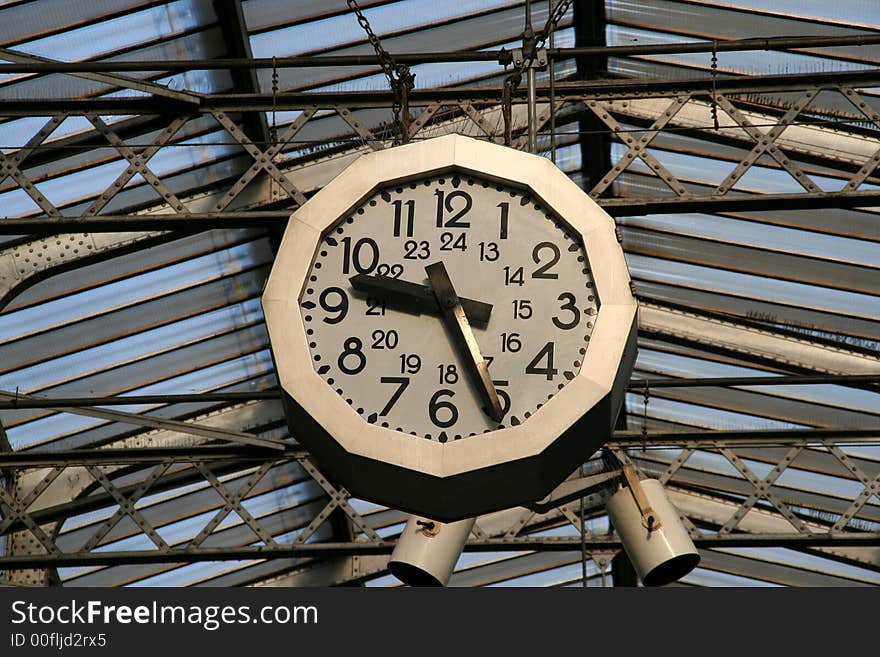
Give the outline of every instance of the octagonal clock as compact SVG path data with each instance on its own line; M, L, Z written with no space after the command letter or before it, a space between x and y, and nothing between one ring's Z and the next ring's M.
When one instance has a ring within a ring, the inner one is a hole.
M263 305L290 430L330 477L359 497L443 521L455 520L540 499L609 439L634 363L637 307L612 219L547 159L467 137L452 135L364 155L292 215L264 292Z

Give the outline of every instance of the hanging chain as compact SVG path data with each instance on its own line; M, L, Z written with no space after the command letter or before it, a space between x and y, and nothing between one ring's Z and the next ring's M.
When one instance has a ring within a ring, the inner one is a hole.
M512 95L520 84L522 77L521 73L518 72L509 76L504 80L502 92L502 101L501 106L504 125L504 145L509 147L512 143Z
M645 384L643 396L643 405L642 428L641 426L642 434L642 450L645 451L648 436L647 425L647 418L648 406L650 399L650 385L648 380L645 380Z
M272 60L272 119L271 136L272 146L277 145L277 126L276 117L278 85L279 79L276 59L273 55Z
M512 74L505 78L502 90L502 113L505 125L504 142L506 146L510 146L512 142L512 96L521 83L522 76L533 63L539 51L553 32L570 7L572 0L560 0L552 10L542 30L536 35L532 28L530 20L530 7L527 12L527 22L523 34L523 56L521 64Z
M711 106L711 115L713 120L714 128L717 131L719 127L716 92L717 60L717 41L713 39L712 46L711 71L711 83L712 87L711 96L712 101Z
M406 143L409 138L409 118L408 99L409 93L414 87L414 80L415 76L406 65L396 63L392 56L383 47L378 37L373 31L368 20L360 8L356 0L346 0L348 6L356 15L359 24L366 34L378 58L384 74L388 80L393 97L392 113L397 134L395 138L394 144Z
M524 33L523 61L519 69L521 74L532 65L539 51L544 47L546 42L557 27L559 22L566 14L571 4L572 0L560 0L552 10L542 30L536 34L532 29L529 16L527 15L528 21Z
M555 30L559 22L566 14L571 4L572 0L560 0L553 9L543 29L536 37L536 50L543 48L546 41Z

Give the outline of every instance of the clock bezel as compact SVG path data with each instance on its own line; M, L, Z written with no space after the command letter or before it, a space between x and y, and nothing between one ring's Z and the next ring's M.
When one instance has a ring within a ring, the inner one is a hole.
M552 481L565 476L609 438L634 363L637 305L613 220L548 159L460 135L449 135L363 155L292 214L263 294L263 309L292 435L305 445L332 477L363 497L387 503L388 494L371 494L371 490L422 487L444 489L444 481L478 478L491 472L501 480L507 465L521 477L536 468L533 485L524 485L528 496L510 503L495 501L489 507L501 508L540 497ZM442 443L413 436L366 422L314 369L299 304L323 236L382 187L446 173L453 170L528 190L563 221L584 247L600 303L582 366L575 377L520 425L494 430L469 439ZM453 517L435 508L441 503L402 501L395 496L396 506L444 519ZM564 464L541 466L542 456L559 452L580 452L566 471ZM603 418L581 438L570 434L584 432L583 421L593 410ZM445 508L487 505L446 503ZM513 492L500 497L513 500L520 496ZM456 510L454 517L470 515ZM562 448L556 441L572 443Z

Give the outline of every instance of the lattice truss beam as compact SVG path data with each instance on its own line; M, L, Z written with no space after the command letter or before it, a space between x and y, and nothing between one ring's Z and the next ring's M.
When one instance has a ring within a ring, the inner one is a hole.
M123 456L97 450L36 465L1 461L0 532L7 547L0 566L9 582L50 582L59 566L83 568L71 581L97 581L101 567L111 564L170 566L199 560L291 558L288 582L309 582L310 573L320 572L325 581L355 581L382 571L393 544L382 538L403 516L358 504L324 477L302 453L269 449L244 421L236 430L237 406L216 417L178 424L141 416L111 418L152 428ZM116 122L102 111L54 110L23 147L0 155L0 192L20 189L34 203L34 212L0 221L4 233L53 235L0 251L0 300L7 301L25 286L56 270L174 235L175 229L200 230L216 225L276 224L362 152L387 147L387 127L376 121L371 103L290 105L278 108L300 112L271 145L255 142L240 128L242 112L266 110L230 100L172 105L180 110ZM592 112L626 149L614 168L589 192L610 212L722 210L747 203L796 207L871 204L878 193L861 189L874 180L880 159L880 118L863 87L825 81L813 85L801 79L772 89L796 95L785 107L763 106L753 95L768 89L720 88L711 95L705 85L644 92L559 89L553 108L558 125ZM621 440L611 446L620 457L667 484L699 547L790 546L880 570L878 518L880 469L874 462L850 456L836 440L801 438L774 449L683 437L659 449ZM517 509L479 519L467 550L552 551L576 561L586 554L602 570L619 547L615 536L595 529L593 520L602 515L602 495L594 495L543 514ZM735 350L756 351L783 365L830 373L878 373L878 362L863 355L749 330L648 306L642 329ZM436 99L414 107L410 139L457 131L503 141L502 109L484 96L459 96ZM58 173L48 165L62 153L99 147L126 166L105 190L63 204L40 191ZM724 178L713 183L688 179L652 150L665 134L676 131L735 144L742 153ZM194 170L163 170L156 163L163 151L191 137L192 125L221 132L237 150L224 176L189 195ZM758 194L737 183L756 165L786 172L801 190L787 194ZM813 107L819 95L841 98L851 110L847 117L868 126L859 132L821 123L828 115ZM847 481L850 495L805 489L785 477L816 472ZM87 119L93 131L51 141L54 131L73 115ZM159 513L166 492L184 483L176 501L201 496L176 514ZM302 497L261 512L260 496L284 496L292 484L302 484ZM651 180L648 196L619 196L630 173ZM516 147L524 145L525 106L515 103L512 117ZM330 541L329 524L342 516L352 531L351 541ZM830 169L850 172L829 192L812 179ZM311 128L326 136L327 150L295 147ZM197 455L198 445L215 440L238 442L224 454ZM185 434L187 452L139 454L133 447L180 447L179 436ZM149 124L149 132L135 131L137 144L130 145L129 124ZM542 129L551 116L550 103L543 102L539 118ZM199 522L182 523L199 508ZM246 449L266 449L255 459Z
M100 583L100 566L124 564L143 572L150 563L158 573L165 567L199 561L293 559L292 581L335 563L340 569L333 581L355 580L383 573L394 541L383 538L405 519L402 513L352 501L348 493L327 480L304 453L258 458L239 447L200 456L198 447L181 454L166 437L167 448L139 454L139 449L94 451L87 455L62 454L46 468L4 467L4 478L16 484L0 489L0 535L6 539L9 553L0 559L7 581L18 583L54 582L59 566L77 569L72 583ZM607 446L624 463L634 464L643 475L660 479L701 551L734 547L791 547L880 571L880 465L848 454L832 440L792 439L770 449L741 440L714 442L703 437L660 445L625 438ZM564 560L590 559L603 570L621 546L603 518L606 490L541 513L526 509L513 509L479 518L466 550L520 553L551 551ZM800 489L795 481L805 473L839 476L853 495ZM351 541L327 541L332 534L326 524L334 513L343 514L353 531ZM291 485L300 490L294 507L262 510L259 500L267 495L279 499ZM181 527L194 508L199 512ZM162 505L176 505L174 514Z
M298 101L281 99L277 109L297 113L297 118L281 126L273 143L254 143L241 127L248 115L268 109L249 97L206 97L201 104L168 105L160 115L136 104L98 110L66 110L53 113L25 145L0 157L1 192L19 188L30 197L35 207L19 216L45 219L42 230L70 224L103 216L110 227L123 218L107 210L137 187L154 189L154 197L138 194L138 203L171 219L222 220L215 214L282 201L287 208L299 205L316 186L308 176L316 159L297 139L307 142L317 134L340 153L359 144L374 150L388 147L388 124L378 119L376 99L353 100L345 104L313 94ZM788 173L801 191L770 196L776 201L798 202L846 199L849 204L874 198L863 186L872 179L880 159L880 118L875 97L862 89L878 81L860 78L858 83L809 83L800 75L766 88L742 83L727 90L708 91L702 83L643 91L635 87L606 92L600 87L577 88L562 83L553 104L556 122L587 114L595 115L627 150L613 169L589 192L608 208L678 202L720 205L769 195L736 184L755 166L770 166ZM226 176L210 193L180 200L173 188L181 172L152 171L150 161L196 134L218 131L216 141L234 146L241 153L243 173ZM486 92L467 97L467 91L453 94L437 91L432 101L413 108L409 136L410 140L450 131L470 132L502 142L504 130L498 102L487 102ZM90 148L110 147L108 160L126 161L129 166L101 192L60 208L39 187L65 172L49 171L44 162L55 148L57 157L74 145L88 142ZM702 139L735 142L742 153L738 159L731 156L729 174L719 181L687 180L651 152L664 132L696 134ZM609 196L615 182L638 162L638 174L650 176L657 184L658 194L633 198L622 189ZM95 128L94 133L48 140L70 117L83 117ZM813 180L823 164L845 172L833 189L825 189ZM524 106L518 102L514 118L515 148L524 146ZM140 122L155 128L144 134L135 131L137 146L129 146L121 132ZM107 118L116 113L137 113L139 106L144 115L119 122L119 129ZM545 98L539 117L539 130L546 130L551 112ZM9 227L37 227L37 223L4 222ZM776 96L768 100L756 95L771 92Z
M162 231L190 231L223 226L283 225L290 212L361 153L389 146L388 129L373 99L319 103L313 94L303 103L285 101L281 108L299 115L279 130L272 144L255 143L241 127L247 114L266 110L261 104L232 97L168 106L168 112L111 121L112 113L134 113L139 105L119 107L105 115L90 109L55 111L22 147L0 154L0 194L25 193L34 209L0 220L0 232L15 235L53 235L0 251L0 300L30 279L57 265L131 246L136 241L162 238ZM848 207L876 205L880 193L870 188L880 180L880 115L876 100L861 87L878 82L859 78L859 85L826 81L809 84L801 75L766 86L741 83L711 92L704 84L610 91L561 85L554 101L539 104L539 129L545 132L552 113L557 125L573 124L586 113L594 114L626 151L589 193L611 214L814 207ZM503 142L504 126L500 105L487 102L485 92L471 96L436 92L437 99L413 107L410 140L456 131ZM727 143L730 172L719 181L699 180L664 163L662 139L674 133ZM105 153L96 164L118 162L126 166L103 190L60 203L40 189L82 166L78 161L60 170L51 163L79 150ZM238 152L208 175L195 166L185 169L161 167L161 157L209 133ZM746 174L758 166L787 173L799 190L783 193L764 193L746 186ZM525 146L526 109L514 102L511 120L516 148ZM52 140L48 139L70 118L83 118L95 129ZM762 106L758 93L772 93L789 99ZM319 134L325 148L315 150L314 137Z

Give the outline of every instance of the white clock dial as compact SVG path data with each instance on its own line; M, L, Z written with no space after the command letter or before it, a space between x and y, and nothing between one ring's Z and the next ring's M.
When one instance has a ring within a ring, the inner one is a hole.
M576 376L582 364L599 304L584 248L564 224L528 192L467 174L450 173L382 188L324 234L299 302L315 370L366 422L444 443L527 422L531 415ZM442 261L459 298L492 305L488 322L472 321L470 326L502 405L503 416L499 423L485 410L478 384L468 373L463 355L437 309L418 314L394 301L354 289L351 279L360 274L429 287L425 267Z

